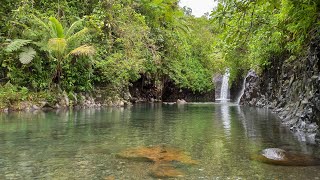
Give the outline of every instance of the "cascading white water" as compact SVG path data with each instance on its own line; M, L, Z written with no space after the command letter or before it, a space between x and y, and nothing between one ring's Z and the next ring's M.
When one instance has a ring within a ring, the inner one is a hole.
M238 97L237 98L236 103L239 104L240 104L241 97L243 96L245 88L246 82L247 77L252 74L252 73L251 69L247 74L243 81L242 89L241 90Z
M230 73L228 68L227 67L225 74L223 76L221 90L220 95L220 99L218 100L222 101L226 101L228 100L229 84L228 84Z
M246 78L244 78L242 88L238 97L237 98L236 103L239 104L240 104L241 97L243 96L245 88Z

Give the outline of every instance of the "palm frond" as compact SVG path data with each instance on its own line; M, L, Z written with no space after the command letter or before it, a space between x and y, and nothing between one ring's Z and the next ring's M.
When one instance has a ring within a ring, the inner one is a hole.
M66 34L66 38L70 37L74 32L76 28L80 27L81 26L82 26L83 19L81 19L79 20L74 22L67 31Z
M32 40L17 39L13 40L6 48L5 51L10 52L12 52L18 50L22 47L30 43L31 41Z
M51 38L50 40L49 38L48 45L48 49L52 51L57 52L61 54L65 51L67 44L66 40L63 38Z
M31 47L24 47L23 50L24 51L19 54L19 59L22 64L28 64L32 61L36 54L36 51Z
M52 26L54 29L56 33L57 38L64 38L64 30L62 24L58 21L60 20L58 20L54 17L50 17L49 19L52 24Z
M84 38L85 36L89 31L89 29L85 27L86 28L84 28L78 32L74 34L68 38L67 37L67 42L70 43L75 42L73 41L78 41Z
M38 25L43 28L44 28L47 33L52 33L50 27L47 25L49 24L47 24L39 18L32 14L32 19L31 20L34 24Z
M79 56L91 56L95 54L95 52L96 52L94 47L92 46L87 45L83 45L73 50L69 53L70 55Z

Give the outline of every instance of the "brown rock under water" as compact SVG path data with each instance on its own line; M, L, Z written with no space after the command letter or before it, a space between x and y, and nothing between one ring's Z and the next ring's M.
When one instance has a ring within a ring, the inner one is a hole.
M150 175L157 178L181 177L185 175L180 171L171 164L169 163L174 162L178 162L182 164L186 164L191 165L197 164L197 161L194 160L188 155L184 152L178 149L162 146L154 146L152 147L141 147L130 149L120 152L120 153L116 155L120 158L130 159L138 161L145 161L154 162L155 164L151 167L151 171Z
M166 147L164 146L155 146L153 147L142 147L126 150L118 154L117 156L121 158L138 160L156 162L154 163L164 162L168 162L177 161L184 164L197 164L197 161L194 160L188 155L184 152L178 149Z
M150 175L156 178L171 178L180 177L184 177L184 173L180 171L171 164L167 163L165 164L161 163L157 163L151 168L151 172Z
M108 176L103 179L105 180L115 180L115 177L113 176Z

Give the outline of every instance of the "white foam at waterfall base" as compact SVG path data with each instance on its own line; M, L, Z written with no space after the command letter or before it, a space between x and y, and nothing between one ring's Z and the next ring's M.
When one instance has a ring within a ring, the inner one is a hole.
M224 75L223 74L222 83L220 95L220 98L216 100L222 101L220 102L225 102L229 101L228 97L229 89L229 82L228 84L230 74L229 69L226 69L226 71Z

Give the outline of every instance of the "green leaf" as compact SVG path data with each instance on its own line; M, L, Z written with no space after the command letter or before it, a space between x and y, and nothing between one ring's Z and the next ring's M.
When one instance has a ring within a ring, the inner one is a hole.
M54 17L50 17L49 19L52 24L56 34L58 38L64 38L64 30L62 24Z
M38 25L43 28L48 32L46 33L53 33L50 31L50 27L43 21L39 18L32 14L32 16L31 14L32 18L31 20L34 24Z
M87 28L83 28L83 29L79 31L71 36L67 38L67 42L69 43L73 43L74 41L78 41L82 40L89 31L89 29Z
M76 28L80 27L81 26L82 26L83 19L81 19L79 20L74 22L67 31L66 34L66 38L70 37L74 32Z
M22 64L28 64L32 61L36 54L36 51L31 47L27 47L23 48L23 53L22 51L19 55L19 59Z
M17 39L16 39L10 43L6 48L5 50L8 52L11 52L19 50L20 48L30 43L31 41L32 40Z

